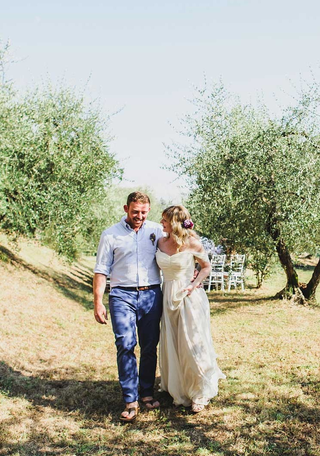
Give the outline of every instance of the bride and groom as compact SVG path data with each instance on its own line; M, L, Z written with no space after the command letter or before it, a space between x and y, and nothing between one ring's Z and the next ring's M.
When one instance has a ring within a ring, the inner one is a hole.
M149 196L139 192L133 192L128 197L124 210L126 214L120 221L102 233L98 249L93 283L94 297L94 313L97 323L107 324L107 311L102 301L106 286L106 277L110 275L110 286L109 307L117 352L117 359L119 379L126 408L120 415L120 420L128 422L134 421L139 411L138 399L149 411L160 406L153 393L157 360L157 345L160 337L160 359L161 389L168 392L172 397L175 405L191 406L194 413L200 412L218 392L218 380L225 377L218 367L210 330L210 316L208 299L204 290L198 287L201 282L210 272L210 263L195 232L188 211L182 206L169 206L162 214L161 225L146 220L151 206ZM137 332L140 349L140 362L138 371L134 349L137 343ZM194 280L194 268L195 260L200 264L201 270ZM163 281L162 286L159 267L162 271Z

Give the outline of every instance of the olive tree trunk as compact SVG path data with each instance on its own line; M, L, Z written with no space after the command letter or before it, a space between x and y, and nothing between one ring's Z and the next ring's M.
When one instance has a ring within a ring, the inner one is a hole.
M287 281L285 288L278 292L276 296L277 298L286 299L292 299L297 302L303 304L305 303L305 298L300 288L298 279L298 275L294 267L292 259L289 251L282 238L277 241L276 248L280 262L284 270L286 275Z
M291 299L296 302L300 304L305 304L307 299L304 295L300 288L298 279L298 275L294 267L292 259L289 251L281 235L281 233L275 217L272 215L276 212L273 207L273 211L270 212L269 218L267 226L267 231L274 241L276 245L276 248L281 265L285 272L287 280L286 286L282 290L277 293L275 297L281 299Z
M276 243L276 248L280 262L285 272L287 280L286 287L277 293L276 297L282 299L291 299L300 304L305 304L308 302L312 303L316 301L315 294L320 281L320 259L318 262L314 270L311 278L308 284L299 283L298 275L294 267L290 253L284 241L280 235L280 230L277 228L272 230L268 227L269 234L270 234Z
M302 292L304 296L307 300L312 302L313 300L315 303L315 295L318 284L319 286L320 280L320 258L317 264L318 265L316 265L311 278L306 287L301 289Z

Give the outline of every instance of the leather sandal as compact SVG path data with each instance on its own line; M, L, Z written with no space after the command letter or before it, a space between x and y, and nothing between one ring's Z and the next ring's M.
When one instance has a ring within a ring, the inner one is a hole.
M158 400L156 400L152 397L148 397L146 398L141 398L141 401L143 405L144 405L147 410L152 410L156 409L160 407L160 404Z
M126 422L134 422L137 417L139 410L139 406L137 405L130 405L130 406L125 408L125 410L121 413L126 412L129 414L126 416L120 415L120 420Z

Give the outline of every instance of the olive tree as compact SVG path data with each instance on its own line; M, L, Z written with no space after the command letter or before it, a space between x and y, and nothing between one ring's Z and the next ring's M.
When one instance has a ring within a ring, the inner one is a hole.
M109 185L114 177L121 177L121 170L109 148L108 122L95 105L86 103L82 94L78 94L75 90L61 86L53 87L49 84L41 89L37 88L28 92L24 97L19 97L14 91L12 86L4 81L0 86L0 228L10 234L16 235L35 236L46 241L60 253L71 259L75 257L79 248L79 243L88 238L95 215L99 218L98 205L104 203Z
M300 92L294 105L283 110L281 116L271 116L264 104L257 107L244 105L227 91L222 84L215 84L211 90L200 90L195 99L195 112L184 119L184 133L188 138L187 146L174 145L171 149L171 156L175 159L172 169L187 177L190 193L188 204L196 219L201 233L209 237L226 237L232 240L237 248L250 252L258 263L267 266L270 259L275 252L287 276L287 286L278 295L285 297L293 297L302 301L314 299L316 289L320 279L320 261L316 266L308 284L301 284L293 264L292 253L307 250L315 253L319 248L320 216L320 129L318 117L320 104L319 85L314 82Z

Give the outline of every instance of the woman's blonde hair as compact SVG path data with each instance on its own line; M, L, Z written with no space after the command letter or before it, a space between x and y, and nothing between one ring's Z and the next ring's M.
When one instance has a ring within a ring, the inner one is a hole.
M178 251L184 245L190 236L198 238L198 237L194 230L192 229L193 225L190 215L188 211L184 206L180 205L174 205L170 206L163 211L162 215L171 225L172 231L170 234L178 245Z

